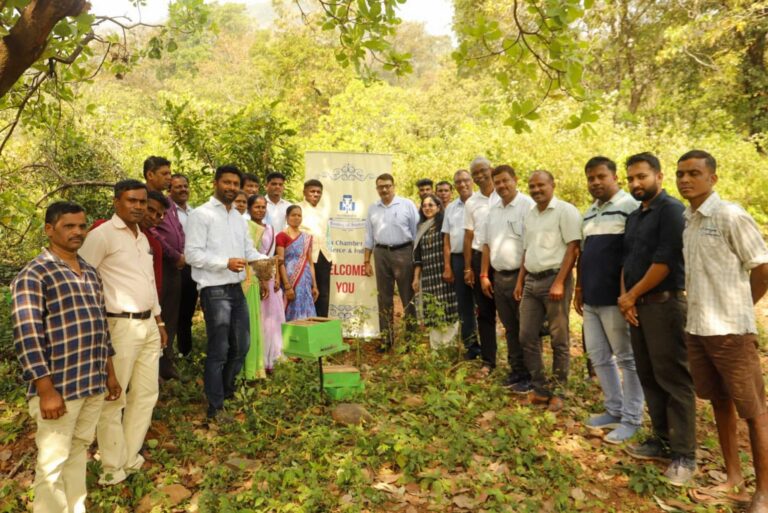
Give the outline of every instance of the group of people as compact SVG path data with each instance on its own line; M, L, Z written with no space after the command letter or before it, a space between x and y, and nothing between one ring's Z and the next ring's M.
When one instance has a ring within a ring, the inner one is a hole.
M555 412L562 409L570 362L569 315L571 303L583 320L585 346L604 395L604 411L584 421L589 427L609 429L603 440L616 444L630 440L640 429L646 403L653 431L648 440L626 447L632 457L669 463L665 475L672 485L688 485L696 472L695 395L712 402L728 480L708 490L712 495L735 493L745 485L738 455L737 416L747 420L756 475L756 490L748 512L768 512L768 420L753 306L768 290L768 250L756 223L741 206L722 200L713 189L718 180L716 159L706 151L692 150L679 158L675 175L679 193L689 203L688 207L664 191L660 159L648 152L630 156L625 163L628 192L620 189L616 163L600 155L585 164L586 186L594 201L582 215L575 206L555 196L556 180L548 170L534 170L528 178L528 196L518 190L517 174L510 165L493 166L481 156L453 175L458 198L450 202L450 183L446 195L432 194L433 183L427 179L417 182L421 207L396 194L393 176L384 173L375 180L380 199L368 212L364 262L367 275L376 275L380 323L385 332L384 349L392 344L394 284L404 305L404 325L418 322L416 292L434 294L444 305L444 315L423 320L444 326L458 318L466 359L482 359L481 377L490 374L497 365L496 316L505 328L509 372L504 385ZM548 374L543 363L541 333L549 332L552 351L552 371ZM442 339L433 327L430 337L435 345Z
M714 157L696 149L678 159L677 187L689 208L663 191L660 160L648 152L631 156L625 163L629 193L620 189L616 163L603 156L593 157L585 166L586 185L595 201L582 215L575 206L555 196L555 177L546 169L530 173L527 196L519 191L516 170L478 157L447 182L418 181L420 207L395 193L395 178L384 173L375 180L379 199L367 209L364 272L376 279L383 351L395 343L394 286L403 304L405 326L428 325L432 347L444 346L458 332L468 360L481 359L481 377L491 374L497 366L497 317L504 326L509 372L504 385L555 412L562 409L570 362L569 315L571 304L584 318L585 345L603 391L605 411L586 420L589 427L610 429L604 440L618 444L633 437L642 423L644 402L652 422L652 437L626 449L637 458L670 462L665 474L672 484L686 485L695 474L695 393L712 402L727 473L723 491L743 486L736 436L737 415L748 421L757 481L750 513L768 511L768 425L753 306L768 290L768 250L754 221L740 206L721 200L713 188L718 178ZM234 394L237 375L251 379L271 370L281 351L280 324L285 320L327 315L332 249L326 240L328 222L317 208L324 186L315 179L304 183L304 201L296 206L282 198L286 177L274 172L266 177L266 197L259 195L259 179L228 165L216 169L211 200L196 208L188 207L189 181L182 175L172 175L168 160L151 156L145 163L145 182L125 179L114 186L114 216L89 228L82 207L62 201L48 207L44 224L49 246L20 272L13 284L14 341L28 387L30 413L37 423L36 507L43 511L84 511L86 449L97 436L104 484L118 483L144 465L140 451L158 395L158 378L177 379L172 339L177 338L182 355L192 348L180 341L191 288L200 295L207 336L204 384L210 422L231 422L223 403ZM542 355L542 333L545 322L552 346L552 372L546 372Z
M221 166L215 171L211 200L193 209L189 204L189 181L184 175L172 174L169 160L152 156L144 162L144 181L126 179L114 185L113 217L88 225L82 206L61 200L46 209L45 225L48 247L21 270L12 284L14 344L28 388L29 410L37 425L36 440L38 451L35 485L35 511L85 511L85 454L95 436L98 443L102 485L118 484L144 465L141 450L158 397L161 380L183 379L176 368L174 338L182 355L191 353L191 323L199 293L207 337L204 379L208 422L226 423L234 420L224 409L224 401L234 395L236 378L255 379L270 373L282 350L281 323L327 313L331 266L323 236L316 206L322 194L322 183L311 179L305 186L305 201L295 206L282 198L285 176L276 172L267 175L267 197L258 194L259 182L255 175L243 174L236 166ZM244 212L234 206L243 189L249 191Z

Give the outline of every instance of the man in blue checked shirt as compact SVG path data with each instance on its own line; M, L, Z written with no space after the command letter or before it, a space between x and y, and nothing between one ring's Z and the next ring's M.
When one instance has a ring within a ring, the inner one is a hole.
M80 205L67 202L55 202L46 210L45 230L50 246L23 268L12 284L13 304L13 327L15 348L28 388L29 411L37 426L36 443L38 450L34 488L34 511L85 512L86 482L86 452L93 440L104 401L113 401L120 397L122 391L115 374L111 358L114 354L107 327L106 309L101 281L95 269L77 254L85 239L87 228L85 213Z

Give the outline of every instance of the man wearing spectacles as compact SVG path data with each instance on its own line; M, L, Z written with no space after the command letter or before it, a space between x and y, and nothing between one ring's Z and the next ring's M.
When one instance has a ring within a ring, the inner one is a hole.
M415 320L415 310L411 285L413 280L413 243L419 216L417 208L411 200L395 195L395 184L392 175L385 173L376 178L376 187L380 200L369 207L366 222L365 250L364 259L366 276L374 276L374 269L371 263L371 257L375 256L375 271L378 293L378 305L380 330L386 335L379 351L385 351L392 346L394 338L393 298L395 282L404 310L406 324Z

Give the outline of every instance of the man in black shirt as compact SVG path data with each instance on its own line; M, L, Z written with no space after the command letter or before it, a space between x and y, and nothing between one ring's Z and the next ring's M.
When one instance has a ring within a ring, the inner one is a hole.
M662 188L663 177L658 159L650 153L641 153L630 157L626 162L629 189L633 197L641 202L641 207L631 214L626 222L621 290L618 306L631 327L631 339L638 374L643 388L653 427L653 437L641 444L628 448L629 454L637 458L672 462L665 473L671 484L681 486L687 483L696 472L695 451L695 398L692 380L688 368L684 332L687 308L684 290L684 267L682 251L683 213L685 208L681 202L669 196Z

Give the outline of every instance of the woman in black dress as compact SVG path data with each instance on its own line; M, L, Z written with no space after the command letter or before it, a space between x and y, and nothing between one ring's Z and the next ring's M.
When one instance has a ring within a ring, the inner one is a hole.
M423 320L425 325L430 328L430 345L434 350L446 345L454 339L458 325L457 316L457 304L454 288L442 279L444 267L443 252L443 240L446 235L441 232L444 212L442 203L435 195L429 194L423 198L420 210L420 219L414 244L414 275L413 288L416 293L421 293L424 310Z

